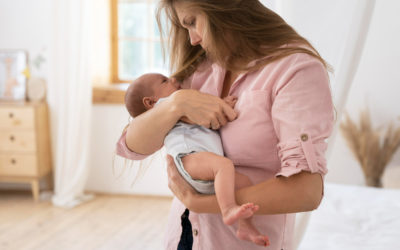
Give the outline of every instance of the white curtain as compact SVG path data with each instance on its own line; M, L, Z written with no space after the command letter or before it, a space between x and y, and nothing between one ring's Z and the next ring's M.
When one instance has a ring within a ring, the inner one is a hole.
M92 39L91 48L91 59L92 83L97 86L104 86L110 84L111 54L111 41L110 8L110 0L95 0L95 7L92 6L92 12L91 35Z
M91 29L90 25L92 4L90 0L56 0L52 2L54 27L52 31L54 35L51 47L49 93L49 101L52 130L53 162L55 189L52 201L55 206L70 208L75 206L93 196L83 194L89 168L89 144L91 112L92 102L91 97L90 46Z
M291 0L276 0L276 11L284 17L298 32L306 37L319 51L324 59L333 65L335 72L331 77L332 90L334 103L337 113L337 121L328 143L327 158L329 158L338 129L338 124L346 102L350 88L358 67L363 50L376 0L338 0L334 1L306 0L301 1ZM307 227L311 212L301 213L296 215L294 249L298 249Z

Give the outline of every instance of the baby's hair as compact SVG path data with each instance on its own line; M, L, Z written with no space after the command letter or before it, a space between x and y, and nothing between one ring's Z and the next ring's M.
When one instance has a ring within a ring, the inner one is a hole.
M143 102L143 98L146 97L152 96L154 94L152 88L148 87L150 86L145 86L144 82L140 81L140 78L139 78L132 83L131 83L126 92L125 97L125 105L129 113L132 117L135 117L143 113L147 110Z

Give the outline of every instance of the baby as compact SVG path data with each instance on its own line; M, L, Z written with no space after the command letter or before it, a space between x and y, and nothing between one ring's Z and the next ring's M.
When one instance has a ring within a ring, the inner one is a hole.
M188 183L197 191L204 194L215 194L222 213L224 224L231 225L238 221L239 225L237 232L237 236L241 239L251 241L259 245L266 246L270 244L267 236L261 235L251 222L252 215L260 208L252 203L248 203L240 205L236 203L234 192L235 186L235 171L233 163L228 158L224 157L222 145L218 132L201 126L182 122L180 120L171 130L167 135L164 141L167 151L174 159L176 165L179 172ZM135 117L154 107L180 88L180 84L173 78L168 78L160 74L153 73L144 75L135 80L129 87L125 96L125 101L126 107L131 116ZM236 98L229 96L224 99L233 109L236 102ZM245 186L252 185L248 179L247 183L241 186Z

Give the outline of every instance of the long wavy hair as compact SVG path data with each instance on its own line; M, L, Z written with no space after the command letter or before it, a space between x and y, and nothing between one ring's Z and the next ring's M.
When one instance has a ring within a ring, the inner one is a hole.
M171 71L178 80L182 80L190 76L206 58L212 58L212 60L228 70L235 71L249 71L256 70L270 63L295 53L306 53L318 59L330 71L330 66L325 62L317 51L306 39L301 36L277 14L266 7L257 0L160 0L157 11L157 20L161 35L161 40L164 45L164 36L168 37L168 48ZM174 7L176 2L185 2L190 9L206 15L205 36L207 40L207 52L199 45L191 46L188 31L181 25ZM163 13L168 20L166 30L163 26ZM249 65L250 61L261 59L254 65ZM163 45L164 55L166 50Z

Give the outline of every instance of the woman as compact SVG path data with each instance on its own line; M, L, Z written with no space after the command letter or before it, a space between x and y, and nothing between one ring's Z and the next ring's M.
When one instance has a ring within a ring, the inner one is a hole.
M325 141L330 135L333 124L333 108L325 62L314 48L279 17L256 0L161 0L159 15L164 10L171 25L170 35L170 62L176 78L184 81L191 89L183 89L176 92L169 99L150 111L135 118L121 137L117 147L118 155L135 160L139 160L161 148L166 135L179 119L188 119L197 124L214 129L219 129L226 157L232 160L237 171L249 177L254 185L236 191L236 199L239 205L250 201L261 206L254 220L255 226L270 239L269 249L292 249L294 213L316 209L321 201L323 193L323 177L327 172L324 154L327 145ZM198 194L179 176L172 160L168 158L169 186L176 196L173 202L169 219L166 241L166 249L251 249L263 248L235 238L235 229L224 226L215 196L206 196ZM238 99L234 111L220 99L228 95L235 95Z

